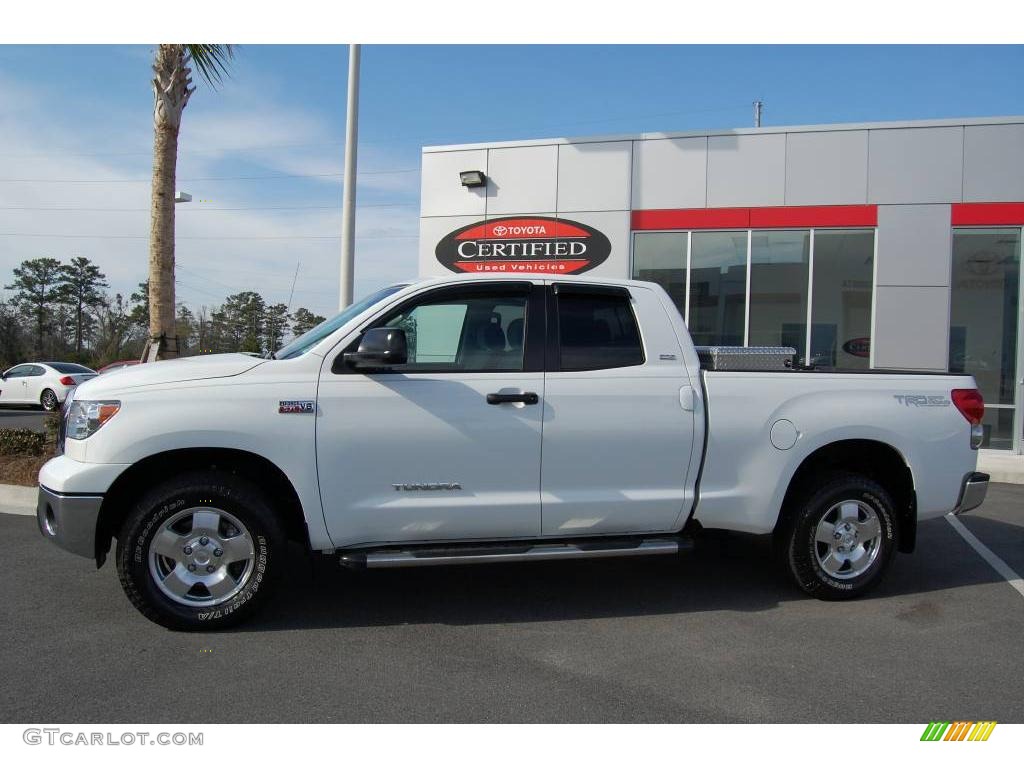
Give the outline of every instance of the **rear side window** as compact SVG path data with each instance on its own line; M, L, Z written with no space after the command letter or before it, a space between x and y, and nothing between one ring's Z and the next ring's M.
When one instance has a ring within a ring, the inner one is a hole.
M557 301L560 355L560 371L579 371L605 369L641 365L645 360L639 332L628 296L624 293L584 293L563 291L559 293Z
M95 372L91 369L78 364L70 363L48 363L48 365L61 373L68 374L91 373ZM42 369L40 369L40 373L42 373Z

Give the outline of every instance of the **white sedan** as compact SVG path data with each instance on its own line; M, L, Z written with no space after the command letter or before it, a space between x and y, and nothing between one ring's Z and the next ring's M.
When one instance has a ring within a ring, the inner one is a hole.
M19 364L9 369L0 376L0 405L40 405L45 411L56 411L75 387L97 375L95 371L79 364L58 362Z

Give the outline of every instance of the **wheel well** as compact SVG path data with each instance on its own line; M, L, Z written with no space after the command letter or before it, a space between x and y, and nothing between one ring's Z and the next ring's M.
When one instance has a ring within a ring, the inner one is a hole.
M916 538L916 495L910 470L900 453L889 444L870 440L844 440L821 447L804 459L791 480L784 499L776 531L792 516L794 505L799 498L823 473L840 470L865 475L884 487L893 498L896 508L898 527L898 550L902 552L913 552Z
M294 487L282 470L266 458L243 450L195 448L174 450L152 455L134 464L118 477L105 495L97 523L96 548L97 567L102 566L110 546L135 500L150 487L181 473L198 469L217 469L242 476L261 487L269 496L272 506L279 513L288 538L308 545L309 539L302 507Z

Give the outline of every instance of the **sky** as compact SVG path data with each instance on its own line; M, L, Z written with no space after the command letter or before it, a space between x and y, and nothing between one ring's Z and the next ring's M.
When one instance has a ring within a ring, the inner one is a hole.
M755 98L764 100L763 126L1024 114L1024 46L366 46L362 48L355 296L416 276L421 147L425 145L642 132L749 127ZM267 299L329 315L337 309L347 57L346 46L245 46L238 49L231 76L216 91L201 82L184 114L179 147L178 188L193 195L193 202L177 205L177 299L193 307L219 305L228 294L255 289ZM147 274L152 129L151 46L0 46L0 278L8 285L13 267L28 258L87 256L106 272L111 292L130 293Z

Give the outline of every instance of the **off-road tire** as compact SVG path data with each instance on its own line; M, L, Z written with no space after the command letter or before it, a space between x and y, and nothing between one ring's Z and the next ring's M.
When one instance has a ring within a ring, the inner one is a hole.
M116 564L121 585L130 601L146 618L169 629L191 631L217 630L235 625L251 617L267 597L277 579L285 552L285 539L280 522L259 487L248 479L225 471L197 470L169 479L145 494L128 514L117 537ZM158 585L150 564L150 544L168 520L180 512L195 507L219 509L233 517L246 528L253 545L253 567L239 592L221 604L206 606L184 605L169 598Z
M890 566L897 550L897 517L891 496L882 486L865 476L851 473L833 473L824 477L820 483L805 489L788 512L786 521L777 533L777 552L781 564L800 589L813 597L824 600L842 600L860 597L878 585ZM837 578L827 572L819 561L819 545L816 538L818 527L831 508L844 501L853 501L867 506L877 517L881 533L878 539L878 552L864 572L848 578Z

